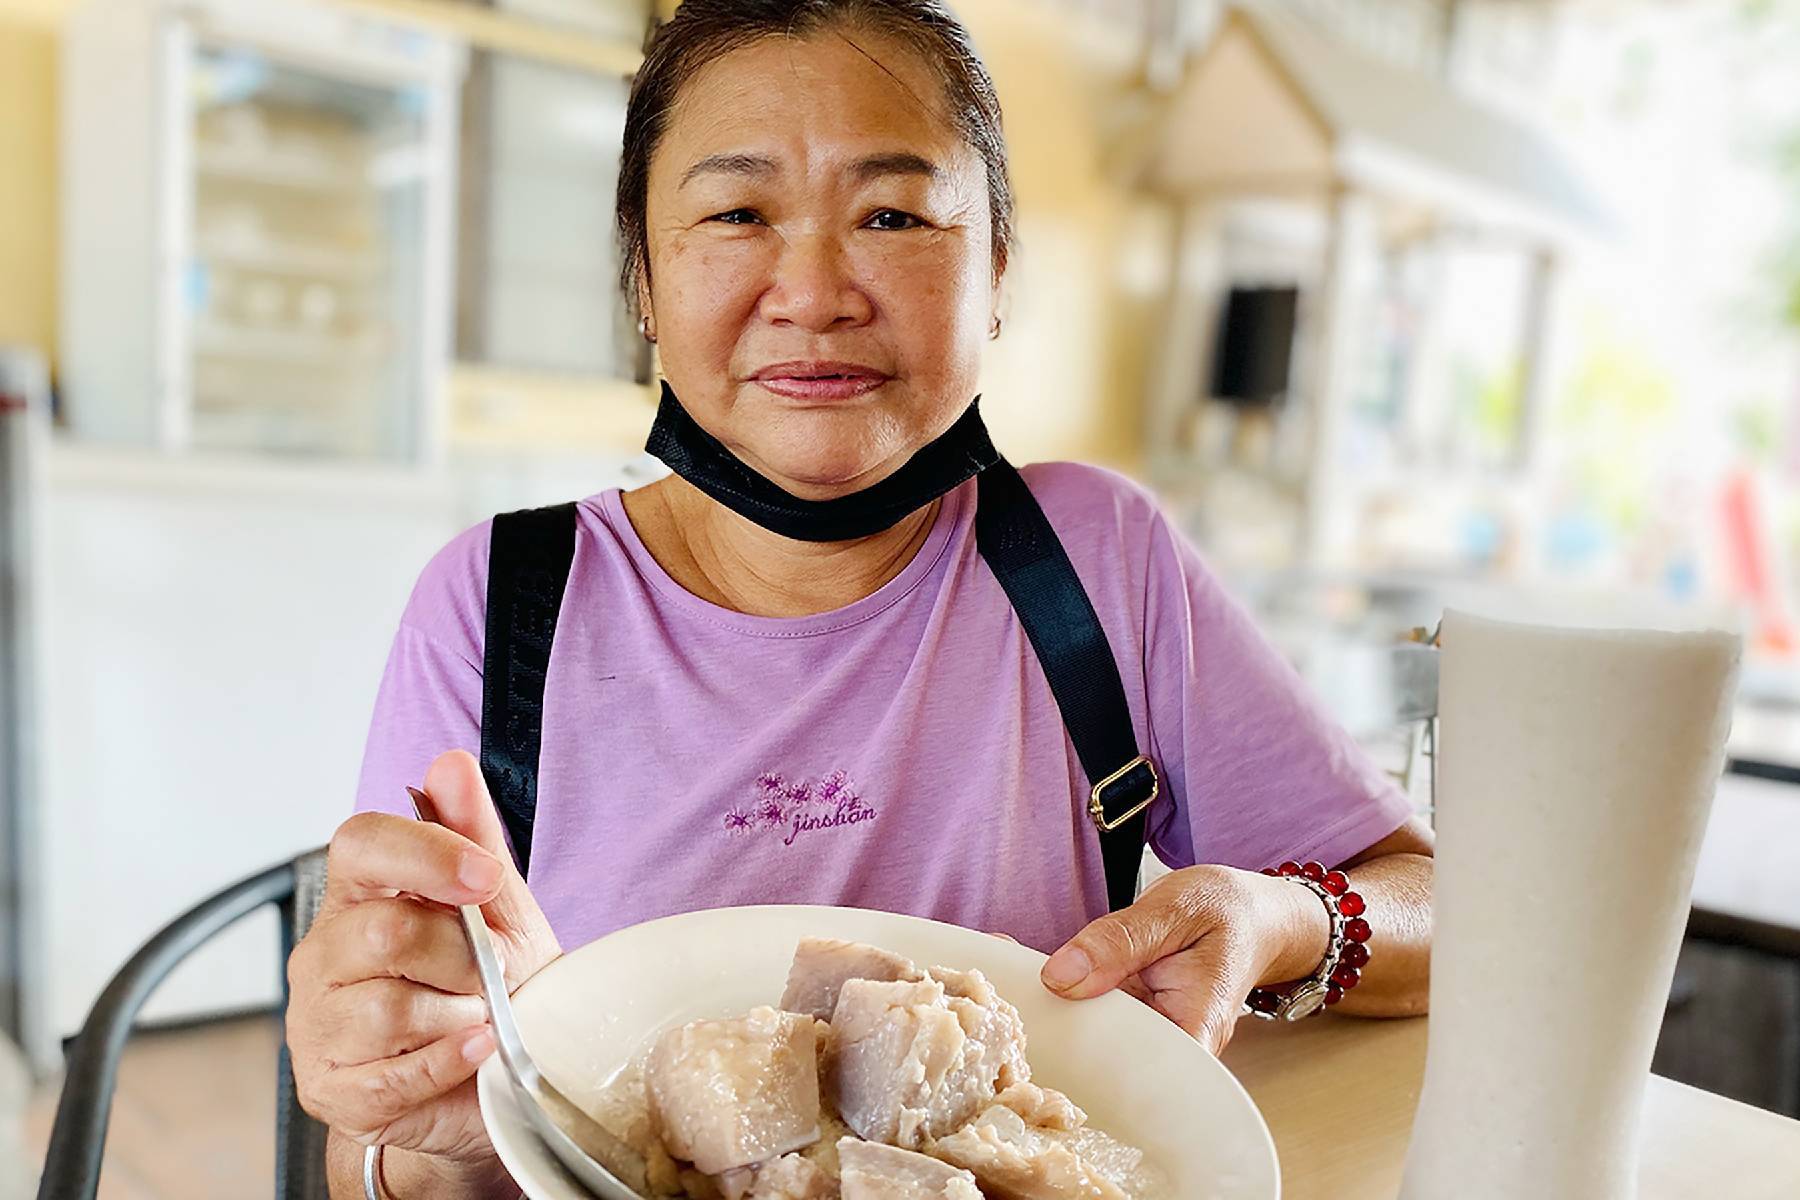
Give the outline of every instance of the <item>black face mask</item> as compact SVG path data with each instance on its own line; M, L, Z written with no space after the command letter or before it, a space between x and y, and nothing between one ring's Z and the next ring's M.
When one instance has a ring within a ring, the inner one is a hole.
M916 452L898 471L866 489L830 500L816 501L797 498L750 468L690 417L666 380L661 383L661 403L645 449L713 499L764 528L793 539L819 542L852 540L884 531L996 462L999 458L978 412L979 394L949 430Z

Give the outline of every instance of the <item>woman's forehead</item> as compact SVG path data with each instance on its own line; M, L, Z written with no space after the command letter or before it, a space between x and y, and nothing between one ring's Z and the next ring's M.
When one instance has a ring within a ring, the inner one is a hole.
M973 152L947 118L940 82L916 53L897 41L872 34L826 32L802 39L769 36L706 65L685 84L671 112L657 156L664 171L674 171L673 187L725 165L742 174L830 170L866 176L872 167L902 165L909 156L948 175L959 171Z

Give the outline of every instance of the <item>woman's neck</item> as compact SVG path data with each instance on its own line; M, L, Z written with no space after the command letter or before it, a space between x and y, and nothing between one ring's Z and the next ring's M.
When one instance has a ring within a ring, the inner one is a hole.
M658 564L684 589L714 604L754 616L796 617L834 610L864 598L897 576L924 545L942 501L934 501L885 531L854 541L821 543L795 540L770 532L724 507L678 476L671 476L622 494L625 511L641 541Z

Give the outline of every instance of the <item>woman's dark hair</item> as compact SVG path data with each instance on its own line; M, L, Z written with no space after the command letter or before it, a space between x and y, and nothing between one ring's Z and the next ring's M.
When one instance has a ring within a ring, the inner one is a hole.
M622 258L621 282L628 306L636 314L640 273L648 285L646 216L649 164L682 86L707 64L725 54L770 36L803 38L828 30L852 29L886 34L915 50L940 80L955 128L985 161L992 226L994 278L1004 270L1013 239L1013 209L1000 107L993 84L964 27L939 0L684 0L667 23L654 30L632 84L626 115L616 201L616 220Z

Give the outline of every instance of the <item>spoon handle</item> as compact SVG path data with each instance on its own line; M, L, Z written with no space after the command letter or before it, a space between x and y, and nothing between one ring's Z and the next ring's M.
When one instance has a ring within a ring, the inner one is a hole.
M459 916L474 959L494 1030L497 1047L505 1065L516 1081L529 1090L536 1090L540 1081L539 1072L525 1048L512 1008L503 968L489 928L478 905L458 905ZM408 787L417 818L439 825L443 824L429 798L419 790Z
M459 905L459 915L475 962L502 1063L528 1120L558 1160L594 1195L641 1197L648 1188L641 1157L553 1087L526 1050L513 1011L503 969L493 938L479 905ZM428 795L408 786L415 814L422 821L443 825ZM629 1183L621 1179L614 1163L630 1177Z

